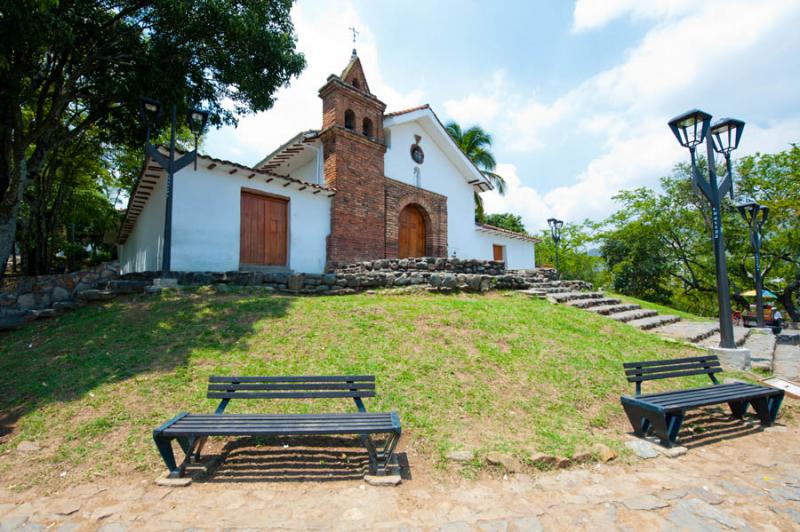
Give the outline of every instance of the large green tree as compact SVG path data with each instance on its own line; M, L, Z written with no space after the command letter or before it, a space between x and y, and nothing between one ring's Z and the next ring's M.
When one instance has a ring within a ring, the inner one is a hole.
M621 209L607 220L602 235L602 253L614 277L614 286L618 291L706 315L717 313L716 288L716 269L711 240L711 215L708 203L692 183L690 166L682 164L676 166L672 175L661 180L661 191L644 188L622 192L614 197L621 205ZM770 218L766 225L762 249L762 266L765 287L781 296L781 301L794 320L800 319L796 303L800 284L800 148L794 147L776 154L759 154L742 158L736 165L734 184L736 195L750 197L770 208ZM730 199L725 197L722 206L722 217L732 295L740 307L749 302L739 294L754 288L753 256L747 227ZM705 172L706 160L699 159L701 174Z
M0 201L0 265L6 264L14 240L20 207L33 177L41 173L51 153L76 141L93 129L103 142L135 144L144 136L137 114L139 96L148 95L177 105L181 115L189 105L202 105L211 112L211 124L234 123L239 114L271 108L275 91L301 72L305 64L303 56L296 51L296 41L290 17L291 0L0 0Z
M495 172L496 166L496 160L491 150L493 141L492 136L477 125L473 125L465 131L456 121L449 121L445 127L447 131L464 153L489 180L500 194L505 194L506 184L504 178ZM484 220L484 210L482 198L479 193L475 192L476 218L479 222Z

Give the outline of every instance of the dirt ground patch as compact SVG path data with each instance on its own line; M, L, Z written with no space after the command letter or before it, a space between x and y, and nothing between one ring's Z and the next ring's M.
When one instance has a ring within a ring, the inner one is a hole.
M608 464L594 464L559 472L508 474L485 472L474 481L454 476L444 478L415 455L409 456L413 478L394 488L370 487L360 480L364 453L353 447L330 447L330 440L300 447L290 440L283 445L261 445L257 442L240 441L227 445L225 462L208 479L185 488L161 488L142 473L71 486L45 496L35 489L16 494L0 486L0 529L37 525L89 531L104 527L153 530L238 528L263 529L362 530L366 529L519 530L557 529L562 530L667 529L707 530L728 529L788 530L800 528L800 427L793 423L760 430L744 422L726 428L726 437L692 444L687 454L674 459L663 456L649 460L623 458ZM729 417L711 412L704 424L729 423Z

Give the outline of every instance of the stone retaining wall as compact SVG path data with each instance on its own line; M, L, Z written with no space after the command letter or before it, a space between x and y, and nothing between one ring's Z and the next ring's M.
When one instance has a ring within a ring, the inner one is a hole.
M383 259L350 263L334 263L328 266L328 273L335 272L353 273L366 272L426 272L443 271L453 273L499 275L506 273L505 264L501 261L488 261L482 260L434 257L423 257L419 258L395 259Z
M119 264L111 261L89 269L71 273L7 279L5 288L0 289L0 316L7 315L14 315L24 312L67 307L79 300L82 292L95 289L119 277Z
M72 273L19 279L4 292L0 292L0 330L17 328L32 319L51 317L64 310L73 309L87 301L100 301L113 299L116 295L157 291L161 288L153 286L153 279L165 277L175 278L180 286L214 285L223 291L226 285L251 286L293 294L321 294L329 295L350 294L369 289L415 287L425 290L444 292L456 291L485 292L495 289L526 289L536 284L552 282L556 276L552 269L520 270L506 270L503 262L444 258L418 258L414 259L388 259L345 264L324 274L310 274L279 272L173 272L166 276L159 272L130 273L120 276L118 263L107 263L89 270Z

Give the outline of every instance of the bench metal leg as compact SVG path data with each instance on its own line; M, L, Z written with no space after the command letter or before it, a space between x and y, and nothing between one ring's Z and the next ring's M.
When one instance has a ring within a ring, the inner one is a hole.
M390 466L394 464L394 451L401 435L392 432L387 438L387 440L382 450L378 451L369 435L360 435L361 439L367 449L369 455L370 471L370 475L386 475Z
M684 419L683 413L669 414L665 414L644 408L628 403L623 403L623 407L636 435L641 437L646 435L650 429L657 435L665 447L670 447L676 441L678 433Z
M783 394L769 397L763 397L750 400L762 426L769 427L776 420L779 409L783 399Z
M737 419L742 419L747 410L749 402L747 401L737 401L733 402L728 402L733 417Z
M171 442L172 438L154 435L155 443L162 458L169 471L169 478L179 478L181 474L181 468L177 465Z

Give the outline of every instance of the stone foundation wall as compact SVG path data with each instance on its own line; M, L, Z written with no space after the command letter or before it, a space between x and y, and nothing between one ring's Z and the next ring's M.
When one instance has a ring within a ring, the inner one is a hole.
M7 279L4 287L0 288L0 316L17 314L32 311L40 311L53 308L64 308L73 304L81 298L80 294L106 284L110 281L119 278L119 264L115 262L102 264L90 269L71 273Z
M330 263L327 272L359 273L364 272L426 272L443 271L453 273L499 275L506 274L505 264L501 261L492 261L438 257L422 257L418 258L396 259L380 259L376 260L346 263ZM525 269L518 272L525 272Z

